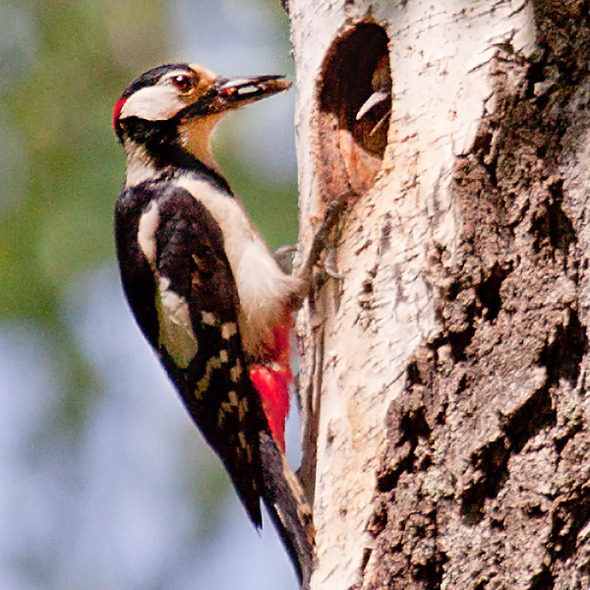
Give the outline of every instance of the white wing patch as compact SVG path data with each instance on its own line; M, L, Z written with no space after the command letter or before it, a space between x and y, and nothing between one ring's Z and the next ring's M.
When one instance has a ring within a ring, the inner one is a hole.
M158 279L158 293L157 302L160 330L159 334L160 346L164 346L175 362L181 368L186 369L198 351L198 344L197 339L193 331L188 304L185 299L170 289L170 280L164 276Z
M156 245L155 236L159 222L159 208L155 201L152 201L142 215L139 222L137 239L140 247L149 262L150 266L154 267L156 259Z
M218 324L218 318L216 314L212 312L203 311L201 314L202 318L202 323L211 326L216 327Z
M157 247L155 237L160 219L158 205L153 200L140 218L137 237L138 243L152 269L157 280L157 287L156 304L159 322L159 346L164 346L178 367L186 369L198 351L198 341L193 331L188 302L170 288L170 280L165 277L159 277L155 268Z
M222 337L223 339L228 340L232 337L237 334L237 324L234 322L226 322L221 325Z

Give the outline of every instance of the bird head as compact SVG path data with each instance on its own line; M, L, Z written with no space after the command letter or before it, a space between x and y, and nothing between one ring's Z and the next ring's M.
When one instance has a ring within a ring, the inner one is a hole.
M373 74L371 84L373 92L357 112L356 119L360 120L377 106L388 100L390 101L392 96L392 81L390 69L389 56L385 55L379 61ZM391 109L389 106L388 114Z
M119 140L126 148L128 155L140 144L149 153L174 146L187 150L199 160L213 168L217 168L210 151L209 141L212 131L221 118L230 111L287 89L291 86L282 76L268 75L230 79L218 76L204 67L194 64L169 64L152 69L138 77L121 95L115 105L113 115L113 128Z

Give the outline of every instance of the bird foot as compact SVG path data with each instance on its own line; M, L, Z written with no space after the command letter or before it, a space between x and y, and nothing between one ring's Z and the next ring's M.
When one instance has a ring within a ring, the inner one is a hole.
M273 255L274 259L278 265L281 270L287 274L290 274L292 271L292 260L290 260L290 255L297 251L298 247L297 245L289 244L280 247L276 249Z
M348 207L350 200L356 197L357 193L351 189L335 198L327 207L322 223L315 235L308 258L305 264L301 269L300 273L311 277L312 271L314 267L319 267L330 277L339 280L343 278L338 271L336 264L337 243L339 238L339 234L335 235L333 231L341 217ZM323 253L326 253L322 262L321 257Z

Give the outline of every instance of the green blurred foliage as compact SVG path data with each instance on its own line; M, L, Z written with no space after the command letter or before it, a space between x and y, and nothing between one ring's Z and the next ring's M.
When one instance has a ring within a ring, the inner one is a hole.
M113 264L112 210L124 173L124 158L110 127L112 105L123 88L141 71L167 61L166 32L167 4L156 0L31 0L19 3L0 1L0 35L4 34L5 42L0 41L0 70L7 82L0 89L0 115L6 122L0 130L13 155L12 176L7 173L0 211L0 319L18 318L40 325L50 333L54 345L53 357L65 384L61 420L79 430L94 379L76 349L63 312L64 292L73 276L108 262ZM272 246L296 240L296 198L292 180L270 183L251 171L248 175L230 155L220 157L237 194L245 197L246 204ZM23 188L23 194L8 194L11 186ZM9 37L7 31L20 31L19 36Z
M59 320L60 294L72 275L113 256L112 239L112 205L123 175L124 165L109 125L111 104L130 78L131 72L115 53L109 28L109 3L50 0L29 5L27 12L34 25L38 49L36 58L27 69L21 82L6 92L2 101L21 135L27 155L28 181L25 193L18 204L0 217L0 248L2 260L0 313L56 324ZM125 24L150 62L162 60L165 52L162 27L141 36L137 30L142 24L129 12ZM152 23L162 23L162 7L158 1L142 2L141 14L149 16ZM120 6L139 3L119 2Z
M110 128L111 104L132 75L131 69L138 65L137 54L142 55L145 67L162 60L165 54L162 4L156 0L111 2L48 0L37 2L5 3L1 13L7 16L1 27L9 31L15 22L25 22L30 35L26 42L3 48L2 62L11 64L9 69L21 72L20 79L2 94L0 108L17 134L24 156L20 166L27 169L23 195L17 195L0 216L0 317L27 320L43 327L50 334L54 364L64 383L62 409L55 418L62 427L79 431L94 379L78 352L63 315L63 296L72 276L113 258L112 209L124 170L124 164ZM119 34L121 25L130 33L126 38ZM128 47L131 59L122 59Z
M0 225L0 322L33 324L46 336L54 381L61 384L60 403L31 444L37 447L73 451L63 462L63 475L75 470L75 448L85 431L85 420L104 388L76 342L66 295L71 284L105 264L115 265L112 222L114 204L125 172L124 155L111 130L112 107L120 92L141 72L172 59L166 43L169 5L161 0L0 0ZM297 240L297 204L295 178L267 178L261 170L246 169L232 148L231 122L227 122L214 151L236 194L240 196L272 249ZM184 476L201 515L195 531L197 545L207 544L216 532L218 516L232 487L213 453L197 453L192 438L190 448L183 449ZM275 0L262 0L272 12L288 57L286 17ZM32 579L49 580L55 565L40 567L35 563L30 565Z

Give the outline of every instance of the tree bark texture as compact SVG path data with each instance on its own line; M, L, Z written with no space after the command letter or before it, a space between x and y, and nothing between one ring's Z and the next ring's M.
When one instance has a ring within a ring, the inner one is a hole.
M590 588L590 398L587 394L588 356L590 211L587 197L589 185L590 23L588 3L580 0L452 0L428 3L418 0L290 0L290 13L297 80L296 122L300 176L302 244L307 244L328 202L351 188L355 193L336 233L339 279L322 282L299 318L305 454L300 472L313 503L318 565L311 582L313 590L379 589ZM376 134L377 120L357 121L354 115L372 91L371 78L383 55L389 59L392 82L391 116Z

